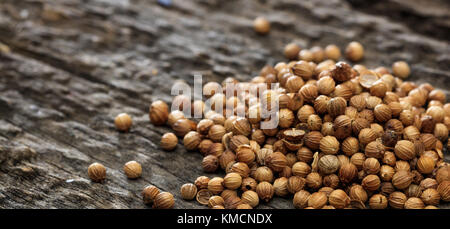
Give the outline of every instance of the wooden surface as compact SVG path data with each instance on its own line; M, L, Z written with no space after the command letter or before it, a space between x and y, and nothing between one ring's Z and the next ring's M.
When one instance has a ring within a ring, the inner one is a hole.
M334 43L343 48L350 40L358 40L365 46L366 54L362 63L370 67L387 66L399 59L408 61L412 67L412 80L416 82L429 82L448 93L450 86L450 9L448 1L404 0L386 0L371 4L357 0L334 0L300 1L292 0L270 1L205 0L191 1L173 0L171 7L162 7L153 0L79 0L1 0L0 6L0 208L145 208L139 193L146 184L153 184L176 195L176 208L204 208L195 203L179 200L179 188L184 183L193 182L196 177L203 174L200 164L202 157L198 153L186 152L180 144L175 152L163 152L158 147L160 136L170 129L151 125L148 119L148 108L151 101L158 99L170 102L170 85L180 78L192 84L194 73L201 73L209 80L221 80L228 76L233 76L241 80L247 80L256 75L262 66L284 60L282 50L286 43L294 41L305 47ZM102 162L107 168L108 179L104 184L91 183L87 176L87 166L93 162ZM130 133L119 133L114 129L113 118L122 111L132 115L134 124ZM143 177L137 180L128 180L122 172L123 164L130 160L140 161L143 166ZM257 36L252 29L252 20L261 14L273 22L269 36ZM260 208L292 208L291 200L277 198Z

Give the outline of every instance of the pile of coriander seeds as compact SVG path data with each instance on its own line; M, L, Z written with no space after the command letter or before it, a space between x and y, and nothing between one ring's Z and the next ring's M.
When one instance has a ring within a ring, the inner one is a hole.
M392 64L392 72L386 67L371 69L359 64L352 66L345 62L337 62L342 55L337 45L330 45L323 49L317 46L307 50L290 43L284 50L285 56L291 61L278 63L274 66L266 66L249 82L242 83L231 77L221 83L209 82L204 85L204 91L212 92L207 96L214 106L224 106L223 114L212 111L203 112L203 119L195 121L184 117L183 107L170 112L167 104L161 101L152 102L149 113L151 122L156 125L169 125L175 133L165 133L161 140L161 149L174 150L180 138L186 150L200 153L205 157L199 164L206 173L214 173L221 169L227 173L224 177L201 176L191 183L182 185L180 189L182 199L195 200L214 209L249 209L257 207L260 202L269 202L276 196L291 198L295 208L322 209L366 208L377 209L393 208L398 209L436 209L441 201L450 202L450 164L444 161L444 143L448 145L448 133L450 126L450 104L446 102L445 94L428 83L420 85L404 80L411 74L407 63L400 61ZM278 127L269 129L261 129L261 109L267 108L268 101L276 101L278 105L277 115ZM359 61L364 55L363 45L352 41L345 49L345 56L352 61ZM181 95L175 97L173 103L188 100L194 109L205 111L205 103L200 100L193 101ZM237 84L247 93L228 96L225 92L230 83ZM263 84L268 88L261 93L252 94L250 89ZM279 89L270 89L272 83L279 83ZM238 116L239 110L246 115Z

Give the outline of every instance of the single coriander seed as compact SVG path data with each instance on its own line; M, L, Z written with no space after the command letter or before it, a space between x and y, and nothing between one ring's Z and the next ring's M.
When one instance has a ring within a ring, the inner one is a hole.
M148 204L152 204L157 195L160 193L160 190L156 187L152 185L149 185L145 187L142 192L143 200L144 203L148 205Z
M102 182L106 177L106 169L102 164L98 163L92 163L88 168L88 175L91 180L95 182Z
M168 192L161 192L156 196L154 201L153 208L160 209L168 209L173 208L175 202L174 198L172 194Z
M176 148L178 141L178 139L176 135L172 133L165 133L162 137L160 143L160 145L163 150L170 151L174 150Z
M128 114L124 113L120 113L122 114L117 115L114 121L115 123L116 128L121 131L128 132L130 128L132 125L132 121L131 117Z
M354 62L358 61L362 59L364 55L364 49L362 45L358 42L354 41L351 41L347 46L345 50L345 54L348 59Z
M263 35L269 33L270 29L270 22L266 19L262 17L258 17L254 20L253 24L254 30L258 33Z
M341 56L341 52L338 46L334 45L335 44L331 44L327 46L326 45L325 52L325 56L329 59L333 59L331 60L337 61Z
M197 194L197 187L193 184L191 183L187 183L187 184L182 185L180 189L181 197L186 200L193 200Z
M152 103L149 110L149 116L151 123L158 126L163 125L167 122L169 114L169 110L168 105L164 102L160 100L157 100Z
M297 59L298 57L298 55L301 49L296 43L290 43L286 45L284 49L284 54L286 58L290 60Z
M129 179L135 179L140 177L142 173L142 168L140 164L138 162L134 161L129 161L124 165L123 169L126 175Z
M410 73L410 68L408 64L404 61L396 61L398 62L394 62L392 66L393 74L398 77L402 79L405 79L409 77Z

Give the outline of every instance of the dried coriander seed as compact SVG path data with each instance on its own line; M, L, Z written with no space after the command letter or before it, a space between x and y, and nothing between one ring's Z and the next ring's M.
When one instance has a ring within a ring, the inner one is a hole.
M259 198L258 194L255 191L249 190L242 193L242 197L241 199L243 204L247 204L254 208L258 206L259 204Z
M258 17L254 20L253 24L254 30L258 33L263 35L269 33L270 29L270 22L266 19L262 17Z
M142 192L143 200L144 203L147 204L152 204L154 201L156 197L160 192L160 190L156 187L152 185L149 185L145 187Z
M178 139L176 135L172 133L167 133L163 135L160 142L160 145L162 149L167 151L171 151L175 149L178 143Z
M341 56L341 52L338 46L334 45L335 44L331 44L327 46L326 46L325 50L325 54L326 58L331 59L337 61Z
M301 49L296 43L290 43L286 45L284 49L284 54L287 59L292 60L297 58L299 53Z
M358 61L362 59L364 55L364 49L362 45L358 42L354 41L351 41L347 46L345 50L345 54L347 58L354 62Z
M191 183L187 183L187 184L182 185L180 189L181 197L186 200L192 200L196 197L197 193L197 186Z
M224 178L223 183L224 187L225 187L232 190L239 189L237 188L241 187L242 181L242 177L238 173L234 173L232 172L233 173L228 173Z
M168 209L173 208L175 202L174 198L172 194L168 192L161 192L155 197L153 205L153 208L160 209Z
M88 168L88 175L91 180L95 182L102 182L106 177L106 169L102 164L98 163L92 163Z
M213 193L207 189L200 189L197 194L196 197L197 202L201 204L202 205L208 205L208 202L211 196L213 196Z
M339 169L340 165L340 163L337 157L333 155L325 155L319 159L318 166L319 169L322 173L327 174L331 174L335 172Z
M396 76L401 78L402 79L406 79L410 74L410 68L408 64L406 62L402 61L396 61L398 62L394 62L392 66L393 74Z
M138 162L134 161L130 161L126 163L123 168L124 172L129 179L135 179L140 177L142 173L142 168L140 164Z
M114 121L116 128L121 131L128 132L130 128L132 125L132 121L131 117L127 114L126 113L122 113L118 115L117 115Z
M164 102L160 100L157 100L152 103L149 110L149 117L152 124L157 125L162 125L166 123L168 119L169 111L168 105Z
M260 198L266 202L269 202L272 198L274 194L274 190L273 185L268 182L264 181L258 184L256 188L256 192Z
M342 209L346 207L350 204L350 198L343 190L339 189L338 189L331 192L328 198L331 205L337 209Z

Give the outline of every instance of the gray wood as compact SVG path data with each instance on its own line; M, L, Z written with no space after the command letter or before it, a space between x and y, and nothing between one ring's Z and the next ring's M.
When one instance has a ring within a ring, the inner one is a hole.
M196 177L204 174L201 169L201 155L185 151L180 144L174 152L163 152L158 148L160 136L170 130L166 127L155 127L148 121L148 107L151 101L158 99L171 102L170 87L179 78L193 84L193 73L201 73L209 80L221 81L229 75L246 81L256 75L262 66L284 60L282 50L286 43L294 41L305 47L334 43L343 48L350 40L358 40L366 47L365 58L361 63L371 67L390 64L400 58L411 63L413 75L410 79L416 82L429 82L448 93L450 82L450 49L449 44L450 18L448 1L400 0L388 0L373 4L362 1L328 0L306 1L287 0L277 1L235 1L206 0L190 1L173 0L172 7L162 7L154 1L136 0L88 0L84 1L70 0L2 0L0 4L0 85L0 208L145 208L139 193L146 184L153 184L176 195L176 208L203 208L196 203L181 200L178 190L183 183L193 182ZM104 184L91 183L87 176L87 166L93 162L102 162L107 168L108 178ZM130 133L119 133L114 129L113 118L120 112L126 112L133 116L134 124ZM123 163L134 159L142 163L144 170L142 179L128 180L122 172ZM257 36L252 29L253 18L263 14L273 23L269 36ZM277 198L260 208L292 208L291 199Z

